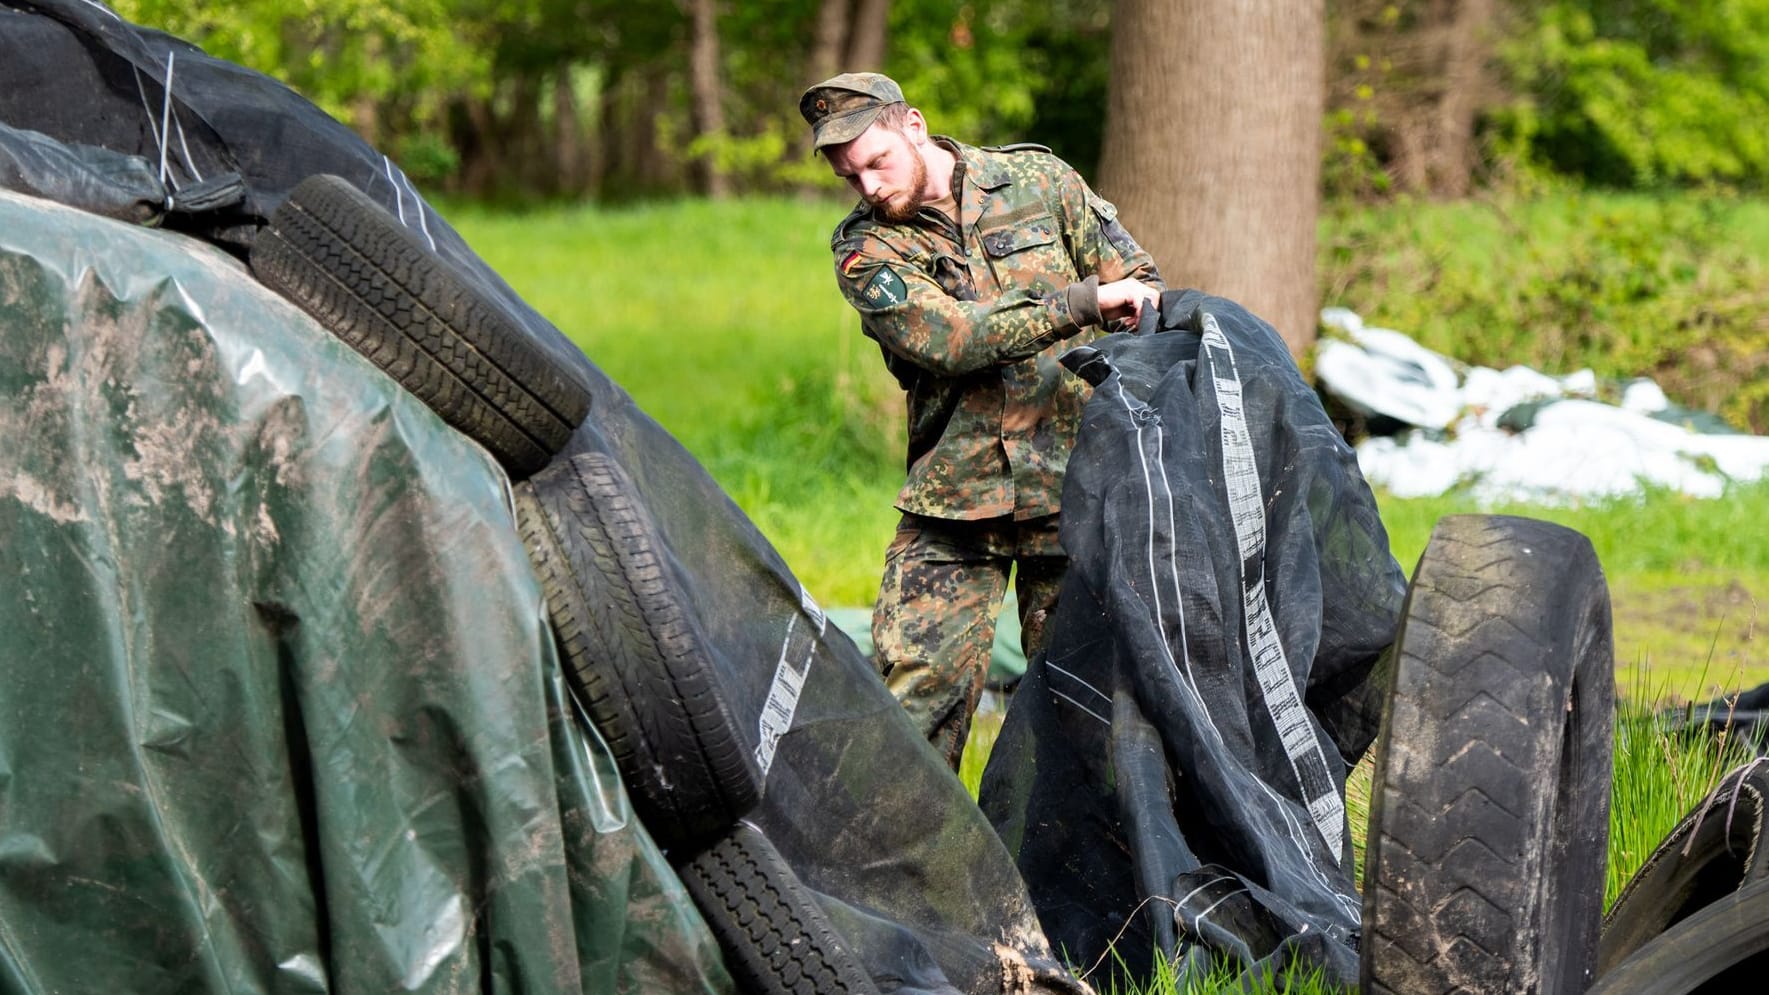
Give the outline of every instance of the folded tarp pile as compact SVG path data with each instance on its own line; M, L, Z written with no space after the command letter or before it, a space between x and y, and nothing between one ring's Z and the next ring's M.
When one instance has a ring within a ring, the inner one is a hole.
M1016 855L1051 940L1081 965L1106 964L1145 980L1157 954L1176 961L1183 977L1225 957L1259 975L1296 967L1347 985L1357 984L1360 911L1344 791L1346 773L1376 737L1386 685L1378 666L1394 637L1406 583L1354 458L1272 328L1232 302L1187 291L1164 294L1157 325L1071 352L1063 361L1095 386L1064 485L1062 541L1071 558L1046 654L1029 662L985 772L980 802Z

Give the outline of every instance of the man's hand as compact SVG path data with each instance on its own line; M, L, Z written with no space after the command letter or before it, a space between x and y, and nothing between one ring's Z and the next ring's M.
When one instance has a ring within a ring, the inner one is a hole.
M1104 318L1108 320L1138 318L1144 306L1158 306L1159 294L1157 290L1132 277L1099 286L1098 296L1100 309Z

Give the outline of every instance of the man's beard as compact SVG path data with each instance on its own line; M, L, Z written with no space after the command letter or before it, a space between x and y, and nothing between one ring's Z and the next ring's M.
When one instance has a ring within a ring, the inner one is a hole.
M926 198L928 175L924 159L916 148L904 137L905 150L912 158L913 169L911 185L904 200L888 199L875 205L874 209L881 219L891 223L904 223L915 217Z

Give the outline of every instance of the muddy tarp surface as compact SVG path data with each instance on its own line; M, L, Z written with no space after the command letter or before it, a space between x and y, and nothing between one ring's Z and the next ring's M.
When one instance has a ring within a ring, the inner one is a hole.
M1259 972L1297 965L1355 985L1360 911L1344 797L1345 776L1379 729L1382 681L1370 677L1393 638L1406 583L1354 459L1271 328L1231 301L1173 290L1163 296L1159 332L1112 336L1063 360L1096 385L1065 483L1062 541L1071 558L1046 656L1033 660L1012 702L985 774L981 803L1015 853L1049 937L1073 961L1144 978L1156 954L1178 958L1183 971L1222 957Z
M174 38L133 28L89 0L0 0L0 123L162 163L171 194L230 172L242 177L246 192L236 205L167 218L166 224L238 254L295 184L312 173L331 172L352 182L416 231L592 393L592 411L557 460L590 450L614 456L634 480L665 546L669 568L690 593L718 678L765 775L762 803L751 816L817 896L868 971L886 992L1072 991L1078 986L1049 952L1022 880L1008 852L963 788L919 736L852 641L831 624L767 541L688 453L561 333L520 299L420 197L394 164L277 82L203 55ZM393 583L387 567L363 552L353 568Z
M504 475L485 454L214 247L0 191L0 551L0 988L10 992L730 991L717 948L663 856L630 814L612 759L566 695L537 586L512 521Z

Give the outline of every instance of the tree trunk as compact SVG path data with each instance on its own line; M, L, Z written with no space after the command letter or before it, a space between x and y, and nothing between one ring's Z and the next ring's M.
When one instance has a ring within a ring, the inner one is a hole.
M671 80L671 67L651 63L643 69L643 98L629 111L639 123L633 130L634 146L633 160L640 191L649 195L668 191L678 178L674 162L661 146L658 125L658 109L667 107Z
M620 97L625 85L625 74L612 68L603 81L599 96L596 119L597 153L592 157L588 179L589 189L599 197L606 199L615 185L621 169L621 151L625 144Z
M624 67L619 73L616 83L605 90L601 120L604 154L599 192L604 199L619 200L668 192L677 179L674 164L659 144L658 109L668 106L671 67L660 62Z
M806 60L801 87L809 87L844 70L841 64L849 31L852 0L821 0L814 28L812 45ZM808 127L803 127L795 113L794 124L799 125L793 133L792 154L795 160L800 160L810 154L812 138ZM820 189L814 184L800 184L800 194L810 194Z
M572 68L569 62L561 62L554 71L552 102L554 170L556 183L555 192L569 196L582 193L584 181L584 142L576 97L572 84Z
M849 15L851 0L822 0L815 25L812 45L807 60L803 86L807 87L830 77L841 71L840 62L844 52L844 44L849 32Z
M851 18L851 27L842 71L855 72L882 70L887 42L889 0L857 0Z
M1436 107L1431 173L1434 192L1453 198L1467 195L1477 158L1474 140L1474 122L1489 88L1488 63L1491 56L1494 9L1492 0L1456 0L1447 18L1449 30L1445 33L1443 48L1444 87Z
M479 95L469 95L464 100L464 123L468 139L456 143L462 158L461 174L463 191L470 197L484 197L489 193L502 169L501 142L496 121L489 101Z
M689 65L692 125L696 137L716 144L725 137L725 121L722 106L722 88L719 69L720 51L717 22L717 0L691 0L691 41ZM717 149L704 146L692 163L699 191L713 199L722 199L729 194L729 180L718 164Z
M1232 298L1273 324L1298 356L1314 341L1318 321L1315 261L1324 87L1324 0L1116 0L1113 17L1112 67L1100 181L1101 192L1118 204L1125 224L1154 257L1167 283Z
M1330 43L1330 62L1334 66L1332 108L1351 111L1366 119L1363 136L1385 152L1384 165L1397 190L1407 193L1453 197L1466 195L1480 162L1474 127L1481 112L1505 98L1492 66L1497 39L1504 31L1505 11L1516 7L1491 0L1413 0L1402 17L1391 16L1396 7L1388 0L1340 0L1336 37Z
M511 86L510 111L502 129L506 151L505 171L496 178L495 188L502 190L517 190L528 191L546 188L552 160L545 149L546 133L542 120L543 81L536 72L528 71L516 75Z

